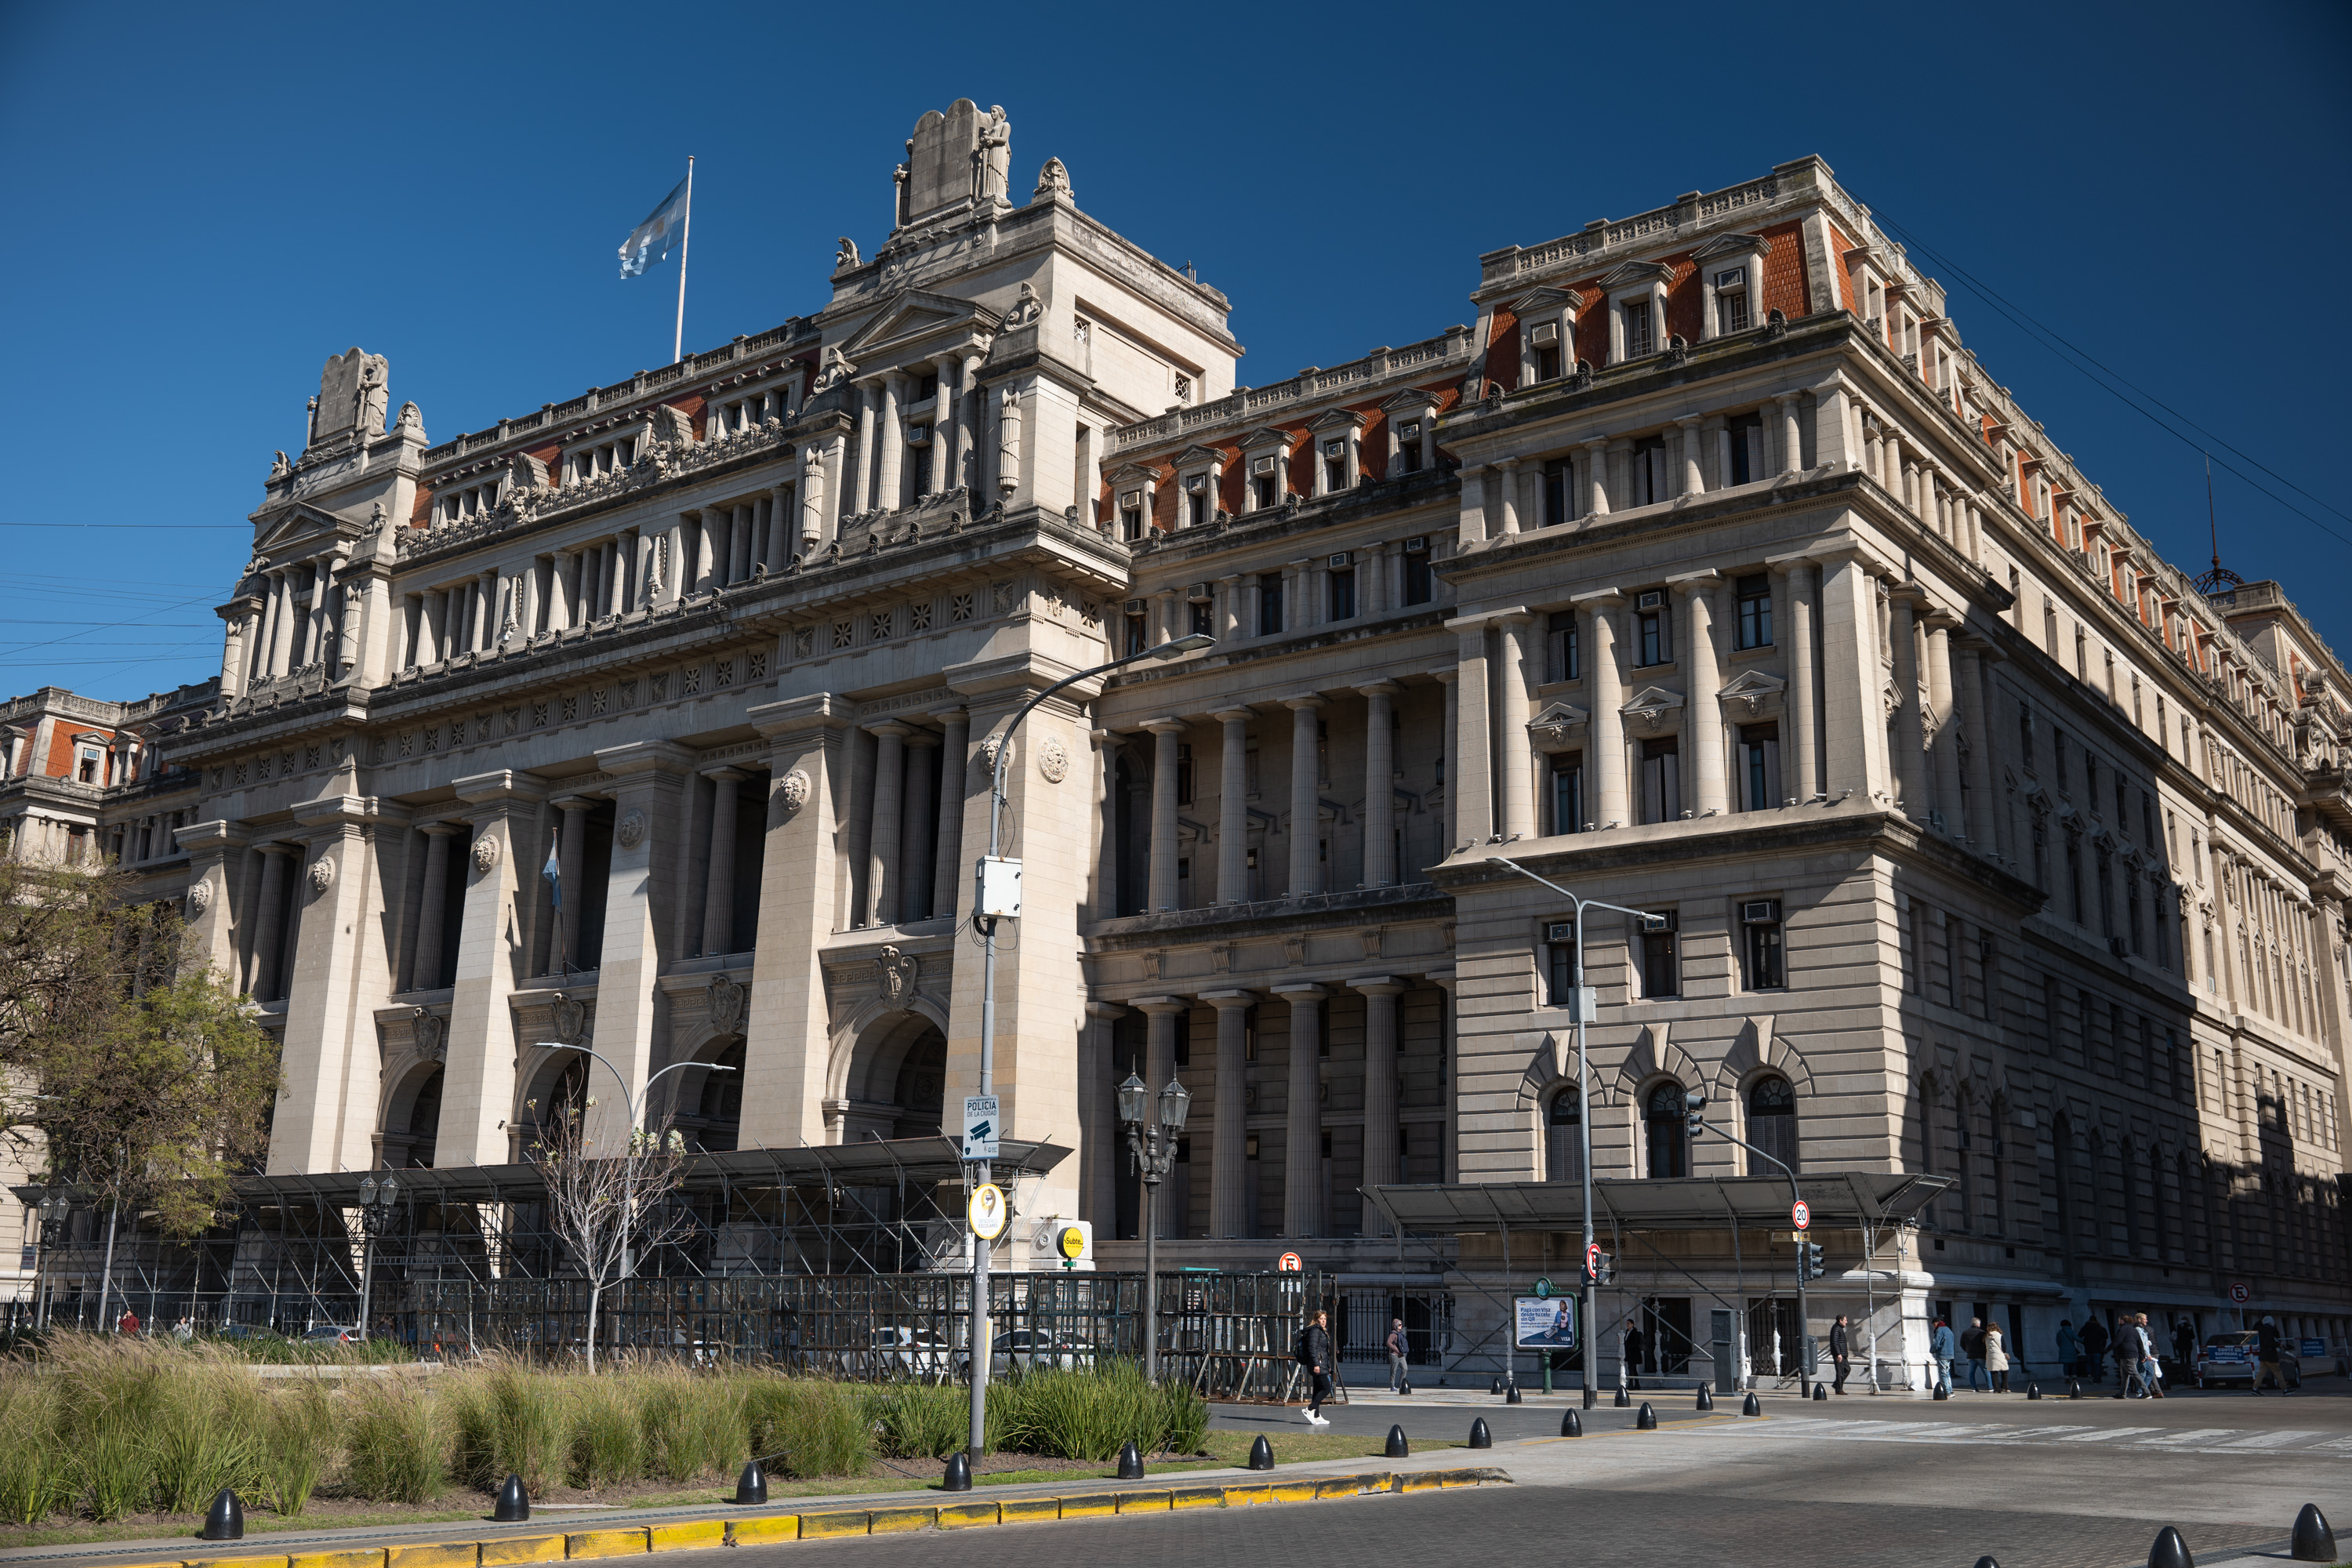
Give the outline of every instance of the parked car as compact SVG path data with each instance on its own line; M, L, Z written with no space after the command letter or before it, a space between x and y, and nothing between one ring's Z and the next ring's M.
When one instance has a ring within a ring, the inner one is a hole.
M212 1332L212 1337L224 1341L241 1343L281 1342L287 1337L268 1325L235 1321L222 1324Z
M1058 1338L1045 1331L1017 1329L997 1335L992 1342L990 1372L991 1379L1003 1377L1010 1372L1024 1372L1042 1366L1064 1369L1090 1369L1096 1366L1097 1349L1092 1342L1073 1338ZM969 1378L971 1356L968 1349L956 1352L956 1375L961 1380Z
M2251 1383L2260 1375L2257 1332L2251 1331L2212 1334L2203 1342L2194 1372L2200 1388L2238 1380ZM2293 1341L2281 1337L2278 1354L2280 1373L2289 1389L2299 1388L2302 1381L2301 1363Z
M312 1326L301 1337L301 1343L360 1343L365 1337L357 1326L342 1326L329 1324Z
M950 1348L937 1335L908 1328L890 1326L872 1330L866 1349L851 1353L852 1373L860 1376L923 1379L936 1379L946 1374L950 1363Z

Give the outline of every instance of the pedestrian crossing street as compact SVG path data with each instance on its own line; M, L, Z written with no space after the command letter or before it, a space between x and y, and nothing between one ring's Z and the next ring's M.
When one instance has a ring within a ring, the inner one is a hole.
M2255 1455L2287 1453L2329 1455L2352 1459L2352 1437L2338 1430L2294 1429L2254 1430L2222 1427L2095 1426L2077 1424L1967 1423L1774 1416L1769 1419L1693 1424L1677 1429L1694 1435L1735 1438L1751 1434L1782 1437L1795 1436L1826 1440L1938 1443L2031 1447L2098 1445L2140 1452Z

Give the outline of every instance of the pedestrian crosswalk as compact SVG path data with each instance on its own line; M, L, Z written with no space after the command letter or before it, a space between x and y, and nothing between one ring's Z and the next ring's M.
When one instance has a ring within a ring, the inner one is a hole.
M2352 1458L2352 1436L2319 1429L2257 1430L2213 1427L2099 1426L2065 1423L1970 1423L1774 1416L1770 1420L1698 1423L1679 1428L1688 1434L1717 1437L1799 1436L1827 1440L1972 1444L2026 1447L2081 1444L2149 1452L2260 1456L2307 1451Z

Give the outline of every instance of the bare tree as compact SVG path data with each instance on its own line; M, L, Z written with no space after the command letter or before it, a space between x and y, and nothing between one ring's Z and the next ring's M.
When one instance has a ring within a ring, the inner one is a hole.
M599 1309L604 1290L628 1278L637 1254L676 1239L690 1222L667 1201L682 1184L687 1156L684 1136L671 1128L667 1117L651 1130L632 1128L616 1147L600 1150L598 1138L588 1131L586 1113L598 1103L590 1096L583 1108L565 1102L541 1128L529 1153L541 1169L545 1186L549 1226L570 1250L575 1266L589 1289L585 1351L589 1373L594 1373Z

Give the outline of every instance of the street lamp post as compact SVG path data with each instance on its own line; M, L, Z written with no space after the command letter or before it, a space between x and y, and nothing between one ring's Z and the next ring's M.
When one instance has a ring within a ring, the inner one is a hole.
M1007 759L1021 721L1047 699L1071 685L1147 658L1167 659L1213 646L1215 639L1207 634L1193 634L1061 678L1029 699L998 734L992 767L989 842L985 858L976 868L974 919L982 934L983 971L978 1094L983 1098L993 1094L996 927L1000 918L1018 917L1017 884L1013 906L998 913L986 913L987 866L999 860ZM974 1234L972 1260L971 1378L967 1457L975 1465L982 1456L985 1433L985 1403L992 1331L989 1315L990 1242ZM972 1187L987 1184L992 1174L989 1161L973 1161Z
M1159 1094L1157 1121L1147 1124L1151 1110L1150 1088L1132 1071L1117 1090L1119 1115L1145 1188L1145 1239L1146 1263L1143 1299L1144 1371L1147 1382L1157 1384L1158 1370L1156 1309L1156 1186L1172 1171L1178 1141L1188 1114L1191 1095L1173 1076Z
M49 1317L49 1297L53 1282L47 1279L51 1250L58 1245L70 1213L70 1199L51 1190L36 1207L40 1251L37 1259L35 1326L46 1330Z
M395 1208L400 1186L394 1175L387 1173L380 1182L372 1175L363 1177L359 1186L360 1210L364 1237L362 1275L360 1296L357 1326L362 1343L371 1337L369 1329L373 1258L377 1239L391 1229L398 1215Z
M1596 1242L1593 1208L1589 1063L1585 1031L1598 1006L1584 982L1583 949L1587 908L1601 908L1639 919L1646 931L1664 921L1660 915L1580 897L1504 857L1494 857L1493 861L1534 880L1568 899L1573 907L1574 933L1570 1002L1578 1070L1580 1164L1582 1205L1583 1348L1582 1405L1586 1409L1595 1407L1599 1357L1597 1295L1598 1279L1594 1263Z
M1814 1363L1809 1317L1807 1281L1811 1268L1804 1230L1797 1233L1795 1268L1799 1321L1798 1326L1800 1393L1809 1396ZM1705 1121L1703 1112L1707 1100L1703 1091L1692 1090L1685 1093L1686 1122L1694 1139L1704 1131L1711 1131L1779 1167L1790 1182L1793 1225L1795 1205L1802 1201L1795 1172L1777 1157Z
M540 1042L542 1050L575 1050L607 1067L622 1089L632 1142L641 1130L642 1108L649 1106L651 1087L667 1074L696 1067L710 1072L731 1073L738 1069L719 1064L681 1060L651 1074L636 1097L630 1093L627 1079L613 1062L592 1047L561 1042ZM620 1278L625 1280L634 1275L634 1249L625 1244ZM625 1218L625 1230L633 1234L635 1218L633 1202L631 1211Z

